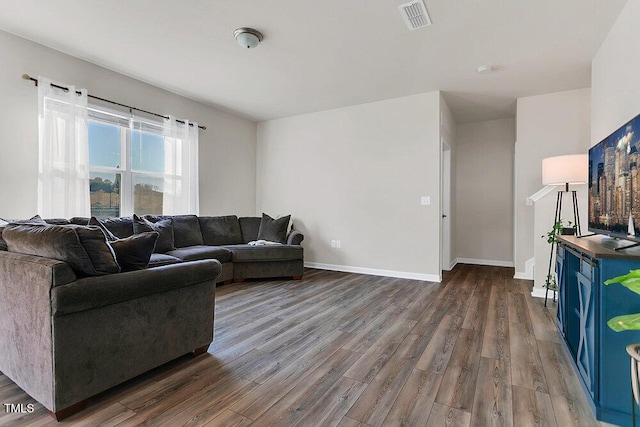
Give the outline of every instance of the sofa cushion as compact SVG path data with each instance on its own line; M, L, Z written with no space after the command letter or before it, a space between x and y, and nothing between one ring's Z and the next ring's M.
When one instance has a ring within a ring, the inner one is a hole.
M207 259L216 259L222 263L229 262L231 259L231 251L225 248L217 246L209 246L200 245L176 249L175 250L167 252L167 255L171 255L184 261Z
M107 277L90 277L77 280L71 283L53 288L51 295L52 314L57 317L63 315L92 309L135 299L167 291L173 289L181 288L213 280L219 275L221 268L220 264L214 260L203 260L175 265L167 265L156 268L129 272L121 274L117 280ZM137 315L140 319L141 313L131 313Z
M3 237L7 244L9 251L55 259L66 262L77 274L90 276L116 273L120 271L113 251L107 243L103 233L98 227L71 225L53 225L30 223L32 224L8 224L3 232Z
M71 224L69 220L62 218L52 218L50 219L44 219L44 222L48 224L55 225L67 225Z
M263 213L257 238L259 240L263 240L280 243L286 243L287 232L291 216L289 215L276 219L271 218L270 216Z
M148 268L152 268L160 266L175 264L182 263L182 261L178 258L165 254L156 253L152 253L148 264Z
M148 265L159 235L157 232L143 232L145 233L136 234L127 238L110 241L109 244L114 250L118 264L123 272L146 269Z
M8 248L6 242L2 237L3 229L10 223L18 223L22 224L29 223L46 224L42 218L38 215L36 215L31 218L26 220L6 220L0 217L0 250L4 251L8 251Z
M36 215L28 219L20 220L9 220L9 223L20 224L48 224L39 216L41 215Z
M84 225L88 225L89 217L73 217L69 220L71 224Z
M173 215L174 244L176 248L180 248L190 246L203 245L203 238L200 227L200 224L197 216L193 215Z
M171 218L162 219L156 222L152 222L145 218L142 218L134 214L133 217L133 221L134 233L137 234L144 232L155 231L160 234L156 243L155 253L165 253L175 249L174 242L174 236Z
M238 244L242 243L242 236L238 219L234 214L229 216L203 217L199 217L200 228L203 238L203 244L206 245L215 246L233 244Z
M243 244L239 245L233 245L225 246L226 249L230 250L232 254L231 262L249 262L272 261L282 261L303 259L303 247L296 245L273 245L255 246Z
M6 243L3 239L2 237L2 233L4 229L9 223L9 222L0 218L0 250L5 251L8 249Z
M258 240L258 233L260 226L261 221L261 217L240 217L239 220L242 236L242 243L247 243Z

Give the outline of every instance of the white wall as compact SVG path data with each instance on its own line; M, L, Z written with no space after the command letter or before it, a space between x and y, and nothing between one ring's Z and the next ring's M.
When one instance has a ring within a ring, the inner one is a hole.
M456 183L457 214L455 218L457 258L459 262L465 262L490 265L513 266L513 170L514 146L516 137L515 118L461 124L457 125Z
M257 210L272 215L292 213L297 228L304 233L305 261L321 267L435 280L439 279L440 217L439 195L440 191L440 96L439 92L422 94L258 123ZM432 205L420 206L420 196L430 196ZM340 239L341 249L331 247L331 241Z
M92 94L148 110L196 121L207 126L207 131L200 131L200 199L201 215L226 214L251 215L255 213L256 123L196 102L12 35L0 31L0 50L2 57L0 71L0 158L0 217L17 218L30 217L36 213L37 205L38 123L37 90L32 83L21 79L21 75L25 73L35 76L42 75L59 82L85 88Z
M640 112L640 51L640 2L636 1L629 1L626 5L601 46L592 63L592 127L591 142L593 146L606 137Z
M517 100L517 141L515 147L515 186L514 195L515 231L515 261L516 277L532 279L526 273L526 262L533 258L535 262L534 292L539 292L544 282L547 272L549 256L549 246L540 236L550 229L553 224L555 204L555 191L537 203L537 208L526 205L526 198L542 188L541 165L542 158L568 154L587 153L590 146L590 88L575 90L522 98ZM586 231L587 209L587 199L586 184L577 188L583 231ZM563 203L563 217L570 220L572 215L570 198Z

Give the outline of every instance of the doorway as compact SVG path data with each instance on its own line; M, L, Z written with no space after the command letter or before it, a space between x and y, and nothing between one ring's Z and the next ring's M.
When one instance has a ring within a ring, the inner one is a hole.
M441 271L449 271L451 268L451 204L451 149L445 138L441 136L441 227Z

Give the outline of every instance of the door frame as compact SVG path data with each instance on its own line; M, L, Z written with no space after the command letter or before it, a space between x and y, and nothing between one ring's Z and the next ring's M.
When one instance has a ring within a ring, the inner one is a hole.
M444 136L441 136L440 140L441 146L441 180L440 227L441 240L440 251L440 272L445 271L450 271L452 263L451 260L451 228L452 230L451 217L451 157L452 151Z

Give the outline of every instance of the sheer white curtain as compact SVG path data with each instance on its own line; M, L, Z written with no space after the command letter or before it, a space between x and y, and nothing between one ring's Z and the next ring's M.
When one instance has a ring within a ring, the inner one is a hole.
M198 127L197 123L185 120L184 124L178 123L174 117L164 121L165 151L164 165L165 169L164 181L163 210L163 215L190 214L199 214L198 146L199 142Z
M52 87L49 79L38 76L39 122L39 170L38 193L38 213L45 218L70 218L74 216L89 216L90 212L87 115L87 89L80 89L81 95L76 94L75 86L60 85L69 88L68 92Z

